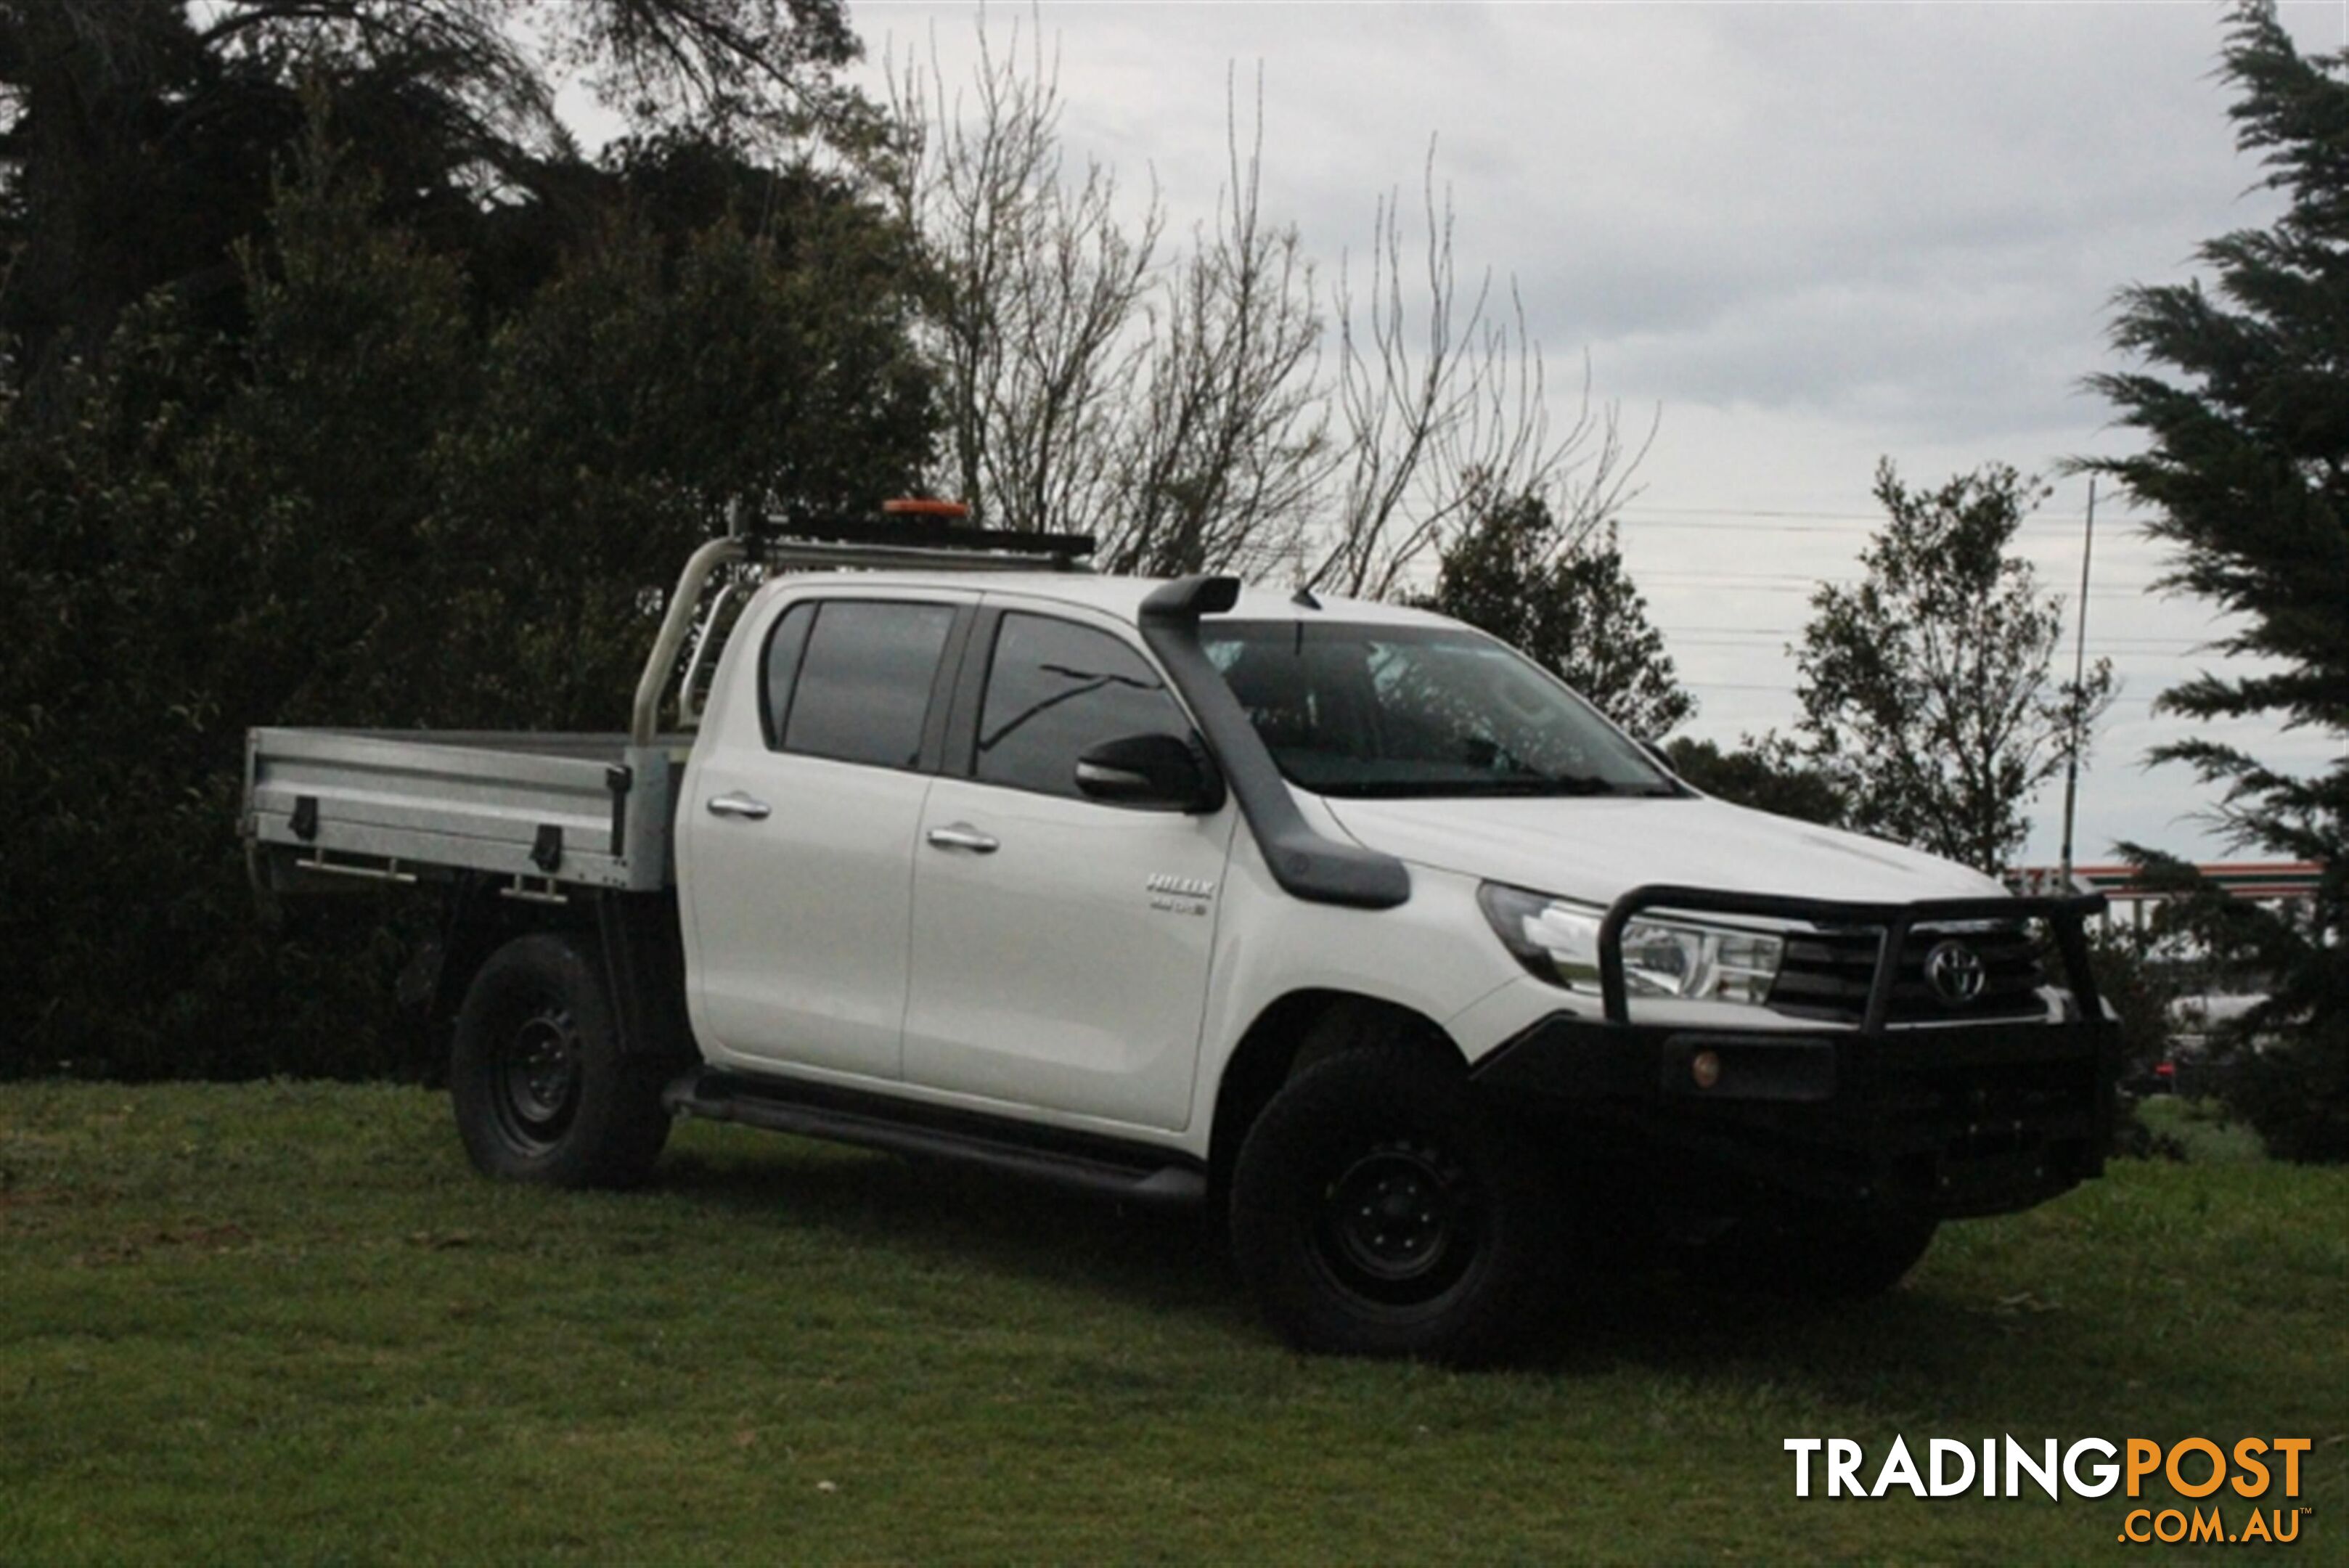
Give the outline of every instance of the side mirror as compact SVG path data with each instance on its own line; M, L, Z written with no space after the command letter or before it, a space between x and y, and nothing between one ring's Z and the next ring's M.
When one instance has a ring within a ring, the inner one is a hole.
M1196 814L1212 812L1223 805L1225 789L1221 775L1193 740L1169 733L1143 733L1100 742L1081 754L1074 772L1078 790L1088 798L1131 806Z
M1677 769L1669 753L1661 742L1648 738L1640 738L1637 742L1646 753L1671 777L1678 778Z

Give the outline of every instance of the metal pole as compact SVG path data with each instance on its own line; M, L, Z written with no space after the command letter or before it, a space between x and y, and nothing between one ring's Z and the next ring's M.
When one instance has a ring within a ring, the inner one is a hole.
M2096 483L2092 475L2088 491L2076 637L2072 727L2067 760L2059 876L2064 892L2072 891L2074 865L2074 831L2082 734L2085 715L2082 697L2085 670L2085 624L2088 603Z

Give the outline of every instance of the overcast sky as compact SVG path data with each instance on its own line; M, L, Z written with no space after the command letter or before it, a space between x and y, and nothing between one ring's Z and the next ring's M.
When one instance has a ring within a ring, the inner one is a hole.
M1180 229L1212 210L1224 177L1226 78L1263 76L1265 208L1297 227L1326 272L1366 247L1381 193L1414 198L1429 150L1456 213L1460 265L1516 280L1557 388L1572 389L1587 352L1597 394L1661 425L1624 522L1625 554L1702 710L1689 732L1727 741L1794 720L1792 640L1818 579L1848 579L1874 516L1868 485L1880 455L1922 483L1997 459L2051 476L2060 458L2128 448L2080 378L2113 363L2102 337L2116 287L2189 276L2197 244L2275 210L2232 144L2225 88L2214 78L2223 13L2212 5L1476 5L1053 3L990 8L985 23L1002 42L1015 25L1057 48L1071 151L1101 158L1137 188L1154 177ZM2179 769L2143 770L2140 754L2175 723L2149 717L2148 701L2195 667L2212 624L2205 605L2146 594L2160 557L2106 496L2100 502L2088 638L2125 680L2083 787L2078 853L2092 861L2125 836L2209 858L2220 851L2191 820L2201 797ZM852 14L874 58L936 46L952 81L976 56L975 6L860 0ZM2075 603L2085 480L2056 478L2054 495L2025 532L2031 556ZM2327 0L2282 7L2303 49L2342 47L2349 5ZM2054 859L2061 784L2041 796L2029 857ZM2253 733L2267 756L2309 763L2325 754L2321 741Z

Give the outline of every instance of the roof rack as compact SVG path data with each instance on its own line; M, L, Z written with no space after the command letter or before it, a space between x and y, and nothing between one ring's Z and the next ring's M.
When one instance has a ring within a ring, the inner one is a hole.
M655 735L661 698L692 628L705 588L723 568L744 562L771 569L895 568L936 571L1085 571L1097 545L1093 536L958 526L949 504L888 504L886 521L785 524L748 518L739 504L730 509L728 534L705 542L689 558L667 600L662 623L637 684L631 719L631 743L649 746Z
M751 524L736 531L749 539L754 557L772 566L916 568L936 570L1081 570L1097 547L1093 535L971 528L932 515L898 514L887 520L790 524Z

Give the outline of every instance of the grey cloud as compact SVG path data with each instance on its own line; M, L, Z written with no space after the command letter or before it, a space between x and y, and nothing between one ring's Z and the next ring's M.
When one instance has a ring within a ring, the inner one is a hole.
M2103 340L2110 296L2124 284L2184 276L2198 244L2271 211L2255 165L2236 156L2216 65L2224 15L2217 5L1599 6L1044 5L1040 22L1060 38L1069 144L1116 165L1134 191L1154 173L1179 230L1209 213L1225 177L1225 82L1235 74L1245 103L1263 66L1267 210L1298 227L1327 278L1344 256L1360 280L1377 200L1394 190L1414 213L1428 140L1456 212L1461 271L1514 276L1560 387L1588 349L1600 396L1663 409L1663 432L1643 472L1648 509L1795 506L1864 513L1874 457L1889 452L1923 479L2002 456L2027 467L2127 441L2078 383L2110 362ZM1800 598L1701 586L1705 570L1844 575L1863 533L1776 535L1760 519L1749 533L1656 534L1632 543L1635 569L1664 572L1650 596L1669 625L1796 626ZM2117 719L2092 780L2083 836L2190 843L2191 781L2133 765L2161 727L2136 705ZM1728 736L1791 718L1785 692L1730 690L1786 680L1770 648L1689 647L1682 670L1711 683L1702 732ZM968 54L969 6L864 5L855 17L868 37L920 38L933 21L951 60ZM2178 607L2100 600L2108 635L2153 634L2179 621ZM2304 47L2341 47L2344 12L2331 2L2283 6ZM2098 558L2142 580L2156 553L2120 529ZM2148 698L2189 667L2184 655L2132 665L2132 696ZM1030 13L998 5L998 28Z

